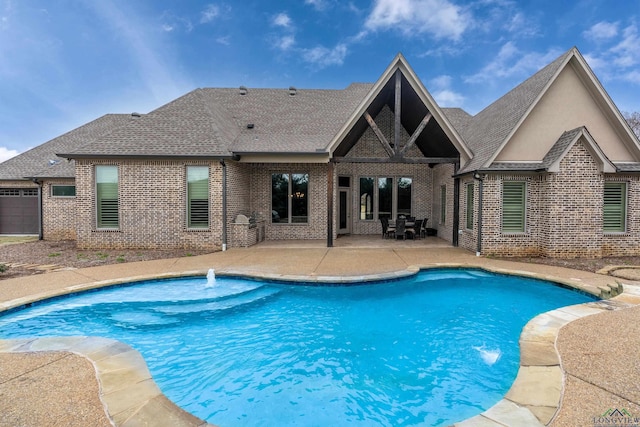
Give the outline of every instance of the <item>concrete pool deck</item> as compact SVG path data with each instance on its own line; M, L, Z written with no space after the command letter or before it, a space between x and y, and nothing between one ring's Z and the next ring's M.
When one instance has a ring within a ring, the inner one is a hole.
M0 281L0 311L22 306L49 297L112 284L155 277L203 274L211 267L219 274L247 275L286 280L354 280L396 277L414 273L421 268L456 266L478 267L497 272L517 274L556 281L596 295L618 293L623 282L624 292L609 300L562 308L536 317L524 329L520 337L521 366L516 380L504 399L480 415L456 424L460 426L594 426L602 418L629 414L640 423L640 283L582 271L544 265L518 263L475 256L470 252L445 245L424 247L401 244L382 247L323 247L321 242L273 243L192 257L66 270ZM0 340L0 426L30 425L101 426L198 426L206 424L178 408L165 398L153 381L141 356L124 343L95 337Z

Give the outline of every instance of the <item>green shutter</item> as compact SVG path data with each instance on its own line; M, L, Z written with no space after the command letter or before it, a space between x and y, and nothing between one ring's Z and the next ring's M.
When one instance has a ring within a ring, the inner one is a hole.
M96 174L96 190L97 212L97 228L118 228L119 224L119 211L118 188L118 167L114 165L98 165L95 170Z
M188 200L187 204L188 228L207 228L209 225L209 168L206 166L189 166L187 169L187 190Z
M604 188L604 200L603 223L603 230L606 232L625 232L626 216L626 183L605 183Z
M466 185L466 228L470 230L473 229L474 214L473 210L474 206L474 183L470 183Z
M525 232L526 182L513 182L505 181L503 183L502 206L502 231L508 233Z

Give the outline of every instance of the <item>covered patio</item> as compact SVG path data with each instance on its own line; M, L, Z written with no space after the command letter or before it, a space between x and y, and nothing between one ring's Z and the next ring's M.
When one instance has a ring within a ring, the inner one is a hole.
M459 209L456 194L458 184L453 176L460 166L472 156L444 113L437 105L410 68L401 59L384 73L329 146L328 233L327 246L339 245L335 235L376 235L380 227L380 220L407 217L418 219L429 219L429 226L440 231L439 235L450 241L449 245L457 246L457 236Z

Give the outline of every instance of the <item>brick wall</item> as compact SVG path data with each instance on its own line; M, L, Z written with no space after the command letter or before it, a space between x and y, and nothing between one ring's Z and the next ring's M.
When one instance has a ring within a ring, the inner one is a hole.
M530 175L501 174L489 175L484 179L483 226L482 254L497 256L544 256L562 258L640 255L640 183L638 177L600 173L597 165L590 153L579 140L561 161L559 172ZM502 205L502 183L507 180L515 180L527 183L527 196L526 225L524 233L501 233ZM627 233L603 233L603 194L605 181L626 182L628 187ZM461 191L461 206L465 199L464 191ZM463 247L474 250L466 241ZM465 215L461 211L461 222Z
M432 190L433 198L433 203L432 216L426 225L431 228L437 229L437 236L449 242L453 242L453 221L454 213L453 209L454 203L454 181L453 177L454 171L454 164L443 164L437 165L433 168L433 186ZM444 221L441 217L441 186L445 185L446 193L446 209Z
M459 246L473 252L477 252L478 201L479 187L479 183L471 177L468 176L460 179L459 206ZM473 184L473 206L467 206L467 184ZM468 230L467 226L467 210L473 210L473 228Z
M381 234L381 222L376 218L372 220L361 220L359 214L360 207L359 196L359 177L387 177L394 178L394 185L396 185L396 177L412 178L412 213L417 219L426 218L432 218L433 171L427 164L377 163L338 163L336 167L336 175L351 177L351 233L359 235L370 235ZM378 138L369 126L354 147L344 157L387 158L388 155ZM393 112L386 105L375 118L376 124L387 140L392 144L395 124ZM424 157L415 145L406 152L406 157ZM410 136L403 127L401 133L401 145L406 144ZM337 205L334 201L336 208L334 218L338 216Z
M222 168L218 161L196 161L190 162L165 160L133 160L103 161L77 160L76 165L76 196L78 223L77 230L78 247L85 248L193 248L214 250L220 248L222 231L221 211ZM96 164L118 164L119 176L119 228L115 230L100 230L96 229L95 204L95 182L94 173ZM203 230L188 230L186 224L186 165L208 165L210 169L210 228Z
M311 164L301 163L299 164L251 164L251 204L250 210L265 219L265 234L266 240L309 239L326 239L327 233L327 184L328 164ZM271 223L271 193L272 177L273 173L309 173L308 194L308 223L304 224Z
M432 217L432 171L426 164L397 164L393 163L385 164L353 163L341 163L336 165L336 170L338 175L351 177L351 206L352 210L351 223L352 234L365 235L381 234L381 223L376 217L372 220L361 220L359 214L360 208L359 193L360 177L389 177L393 178L405 177L412 178L412 213L418 219ZM398 182L394 178L394 185Z
M43 240L72 240L76 239L77 216L76 213L76 197L53 197L51 187L54 185L75 185L75 180L48 180L43 183L42 190L42 208L44 213L42 218Z
M625 233L611 233L603 234L602 239L602 256L623 256L640 255L640 176L636 175L617 175L615 176L608 176L604 179L608 182L625 182L627 185L627 228Z

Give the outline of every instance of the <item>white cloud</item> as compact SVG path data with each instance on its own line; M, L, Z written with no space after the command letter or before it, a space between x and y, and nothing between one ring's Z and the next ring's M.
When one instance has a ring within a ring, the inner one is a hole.
M348 51L346 44L338 44L332 49L320 46L310 49L303 49L303 59L307 62L320 68L324 68L333 65L342 65Z
M451 76L447 75L442 75L430 80L430 86L432 89L430 92L440 107L459 107L465 102L465 97L459 93L456 92L451 88L452 80Z
M430 85L434 88L441 89L450 87L452 80L451 76L447 75L441 75L430 80Z
M465 97L459 93L447 89L434 92L433 91L432 95L440 107L461 107L465 101Z
M595 41L601 41L608 40L618 35L618 22L613 23L602 21L597 23L587 30L583 31L583 36L587 39Z
M555 59L562 53L558 50L553 48L546 52L523 52L518 49L513 42L507 42L502 47L492 62L488 64L477 73L466 78L465 81L469 83L480 83L495 80L496 78L501 79L512 77L521 77L529 75L535 72Z
M443 38L455 40L459 40L463 33L473 23L470 15L460 7L447 0L375 0L374 8L366 21L365 26L369 31L399 29L407 36L417 33L427 33L439 39Z
M6 148L7 147L0 147L0 162L3 162L19 154L19 152L15 150Z
M623 80L636 84L640 84L640 70L635 70L628 73L627 73L622 76Z
M164 32L173 32L182 29L188 33L193 30L193 25L189 19L177 16L172 13L166 10L161 17L162 22L161 27Z
M622 67L629 67L640 63L640 38L638 34L638 28L634 25L630 25L623 30L623 39L615 46L610 50L615 56L614 60L616 64Z
M295 43L295 37L292 35L289 35L281 37L275 39L274 46L278 49L285 51L290 49Z
M606 69L609 65L609 63L605 60L600 57L592 55L593 54L584 54L583 56L585 60L588 64L593 70Z
M290 28L292 25L292 21L290 17L285 13L279 13L273 18L272 23L275 26L279 26L285 28Z
M305 4L312 5L315 9L319 10L323 10L328 6L326 0L305 0Z
M201 17L200 22L203 23L208 23L212 21L220 15L220 7L214 4L210 4L206 6L206 7L201 13Z
M640 76L640 37L637 25L633 24L620 31L611 39L608 47L599 46L599 50L592 52L584 56L591 67L595 70L597 69L600 75L606 80L620 80L636 84L640 83L639 74Z
M536 36L539 32L538 25L531 20L528 16L521 12L517 12L508 19L504 27L507 32L517 35L519 37L531 37Z

